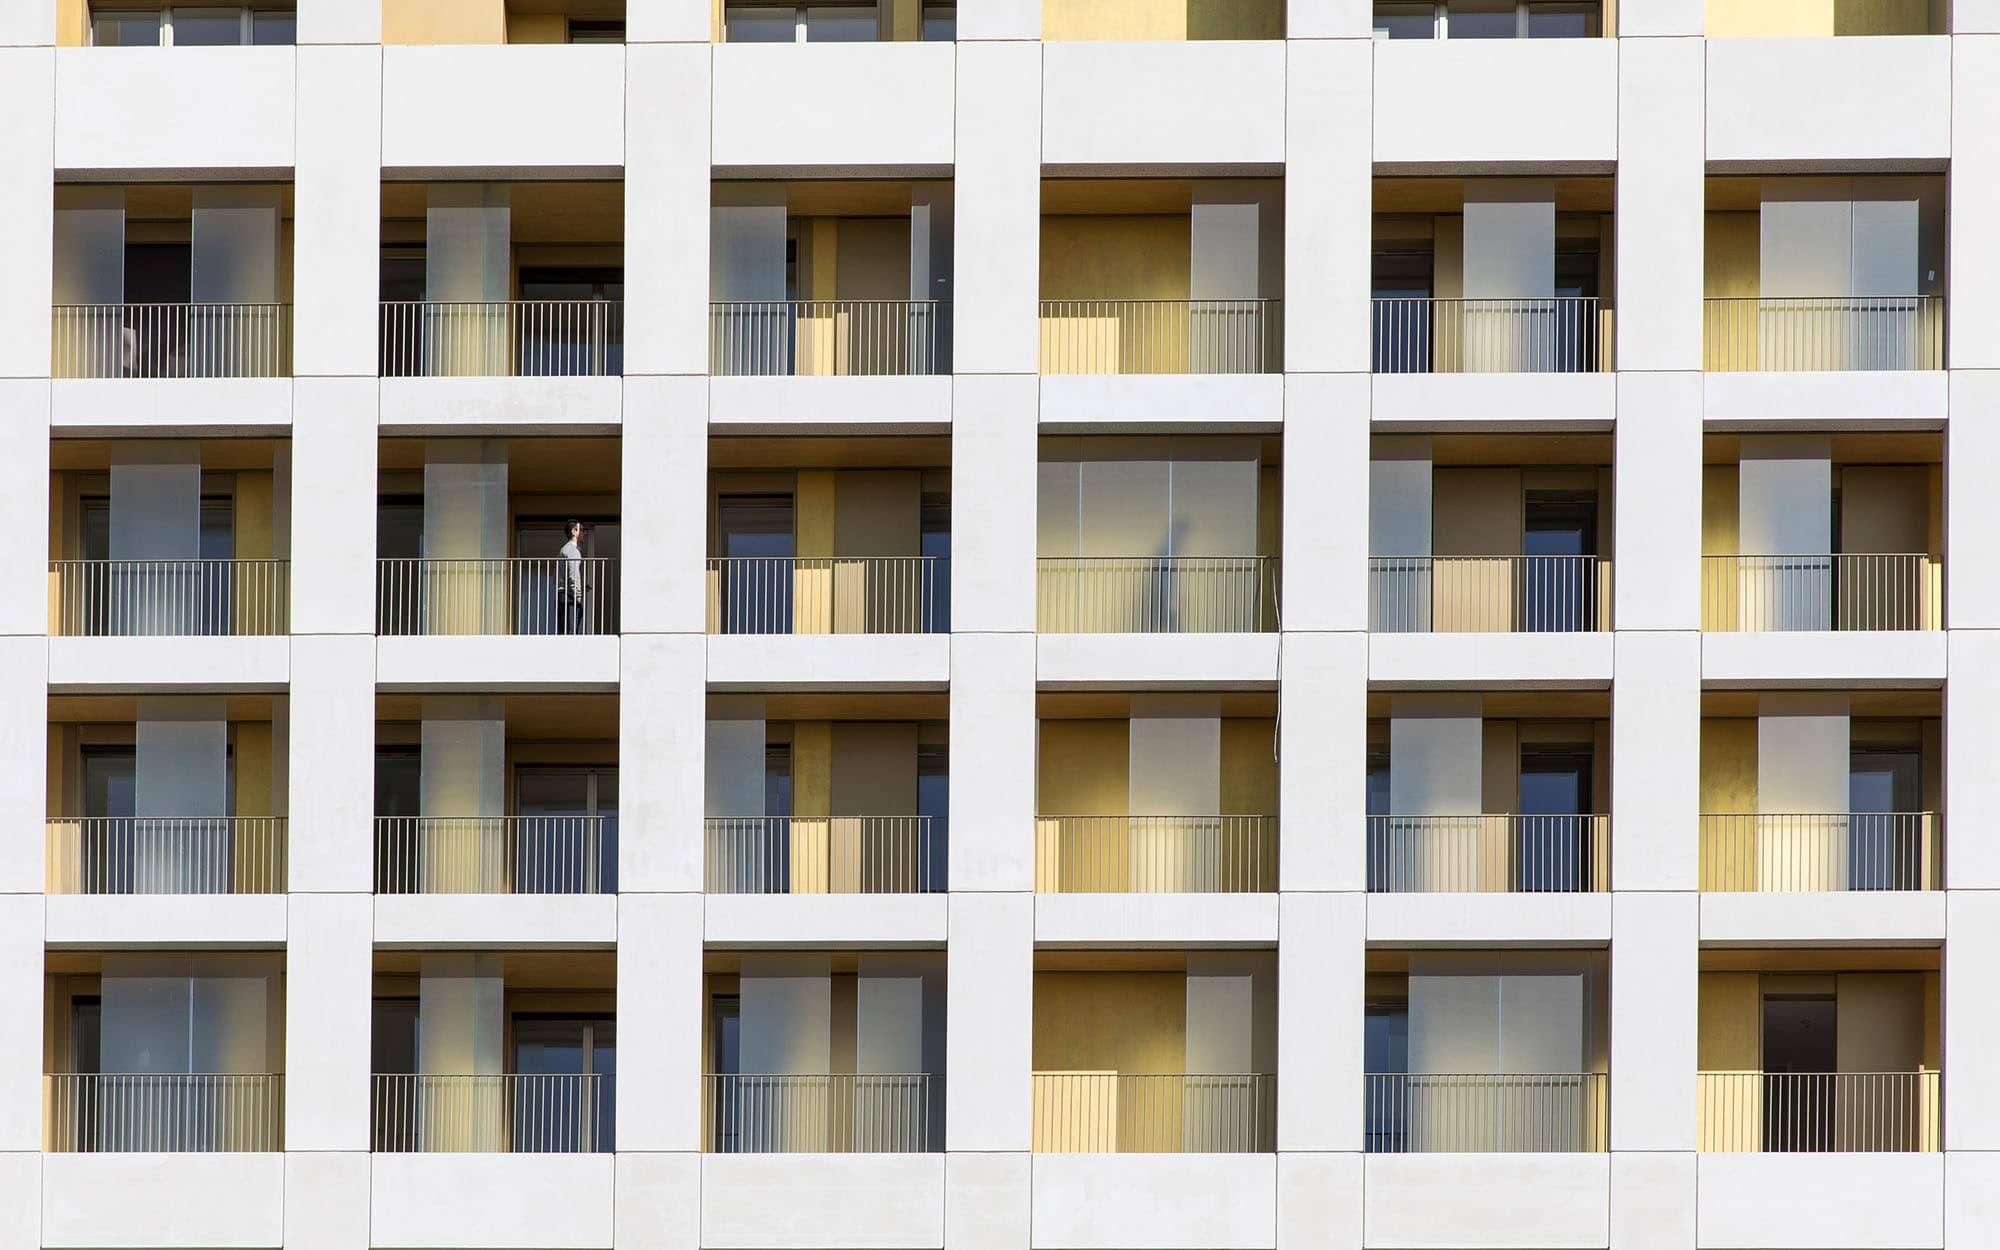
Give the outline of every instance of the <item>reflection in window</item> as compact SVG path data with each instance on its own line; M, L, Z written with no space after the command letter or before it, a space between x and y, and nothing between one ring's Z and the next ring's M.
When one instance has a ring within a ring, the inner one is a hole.
M1595 37L1601 33L1600 0L1381 0L1374 7L1373 33L1376 39L1482 39Z
M293 9L236 5L169 5L154 9L104 6L95 7L91 15L91 44L99 47L168 46L185 47L264 46L289 46L296 43L296 15Z

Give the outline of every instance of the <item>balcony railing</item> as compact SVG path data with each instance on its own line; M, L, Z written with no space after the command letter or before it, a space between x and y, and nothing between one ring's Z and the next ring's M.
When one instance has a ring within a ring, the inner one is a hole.
M1036 819L1036 891L1046 893L1226 893L1269 892L1277 889L1277 820L1272 816L1218 815L1214 816L1043 816Z
M283 1077L279 1074L132 1074L68 1073L47 1076L47 1150L54 1152L266 1152L283 1150Z
M615 1090L613 1074L505 1074L483 1075L376 1074L372 1080L373 1123L371 1149L377 1152L608 1153L615 1148Z
M1466 1152L1600 1152L1608 1149L1608 1079L1605 1073L1496 1074L1369 1073L1364 1076L1364 1150L1373 1153Z
M1594 297L1458 298L1395 297L1373 299L1373 371L1379 373L1585 373L1614 369L1613 311Z
M709 558L707 565L707 631L712 634L867 634L949 632L950 564L948 557L894 556L890 557L747 557Z
M1140 557L1044 557L1037 560L1038 631L1066 633L1126 633L1269 632L1278 627L1278 558L1263 556L1204 557L1144 556Z
M618 561L604 557L573 561L557 558L386 558L378 561L378 633L382 635L615 635L619 630Z
M1759 297L1712 297L1705 299L1705 370L1712 371L1938 370L1944 367L1945 303L1942 295L1899 296Z
M1702 557L1703 628L1712 631L1939 630L1943 625L1943 577L1940 559L1926 554L1866 554L1710 555Z
M1040 306L1040 372L1044 374L1232 374L1273 373L1282 370L1282 303L1277 299L1082 299L1042 300Z
M169 559L165 560L56 560L49 563L50 635L70 637L283 635L289 631L289 560L277 559Z
M721 894L861 894L938 892L945 889L946 863L945 821L935 816L894 816L801 817L793 816L710 817L706 821L706 891Z
M382 894L592 894L617 892L617 830L615 817L534 815L482 817L377 817L375 839L375 892Z
M1594 555L1576 556L1388 556L1369 559L1370 629L1379 633L1452 632L1597 632L1611 629L1611 562Z
M945 351L950 304L933 300L776 300L715 302L711 306L711 373L720 376L917 376L949 371Z
M69 379L148 378L273 378L290 376L292 369L291 305L282 303L118 303L56 305L53 309L51 377Z
M1368 889L1374 892L1601 892L1609 889L1609 817L1604 815L1546 815L1496 814L1424 816L1375 815L1367 818Z
M1032 1150L1045 1153L1255 1153L1275 1150L1276 1110L1276 1076L1272 1074L1121 1074L1112 1071L1035 1072L1032 1076Z
M703 1077L704 1148L711 1153L900 1153L933 1152L944 1148L944 1078L938 1074L710 1074Z
M286 892L286 819L282 817L146 817L55 817L46 822L47 855L46 888L49 894L270 894Z
M381 306L380 373L383 377L560 376L622 375L623 301L577 299L571 300L439 301L384 301Z
M1941 1073L1935 1070L1910 1072L1770 1073L1754 1071L1698 1073L1698 1149L1705 1152L1934 1152L1941 1149Z
M1941 863L1938 822L1930 812L1809 814L1705 813L1700 817L1701 855L1700 888L1706 891L1743 892L1930 890L1941 889Z

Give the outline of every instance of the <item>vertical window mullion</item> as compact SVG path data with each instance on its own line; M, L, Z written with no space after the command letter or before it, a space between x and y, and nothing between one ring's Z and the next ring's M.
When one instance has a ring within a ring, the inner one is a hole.
M163 7L161 15L159 46L164 47L173 47L173 10L171 6Z
M794 9L795 21L795 42L808 42L807 10L802 4Z

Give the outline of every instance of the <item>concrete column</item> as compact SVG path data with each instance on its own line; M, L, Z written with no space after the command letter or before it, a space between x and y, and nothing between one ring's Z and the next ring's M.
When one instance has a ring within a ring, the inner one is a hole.
M1619 630L1698 630L1701 610L1702 501L1701 412L1703 377L1698 372L1620 374L1617 379L1619 415L1615 437L1614 494L1616 547L1602 554L1612 557L1613 626Z
M1032 1032L1034 897L1027 893L970 893L954 889L947 918L949 998L947 1008L946 1148L950 1151L1026 1151L1031 1135L1029 1088L1032 1068Z
M53 180L55 126L53 120L55 52L53 48L54 4L7 5L0 26L13 28L16 35L45 46L0 46L0 115L14 120L0 135L0 165L10 172L0 183L0 219L11 224L0 250L7 272L20 278L0 293L0 379L48 377L51 361L51 282L55 230Z
M710 140L710 11L700 0L646 0L628 4L626 61L625 250L626 330L625 363L626 375L705 374L709 366L709 292L703 276L708 266L711 183ZM640 42L650 34L694 42Z
M703 882L704 748L706 713L702 696L707 654L704 638L698 635L627 635L620 646L620 749L622 757L649 763L626 770L620 780L619 878L621 891L700 891Z
M1705 210L1704 41L1698 37L1619 39L1618 111L1620 161L1616 189L1616 358L1620 370L1695 370L1702 364L1703 231ZM1683 0L1652 0L1648 4L1622 6L1617 16L1623 36L1631 25L1644 25ZM1693 0L1694 24L1689 37L1701 34L1701 0ZM1626 412L1621 392L1620 433Z
M1035 373L1038 368L1038 331L1041 134L1041 49L1034 43L978 42L965 39L967 28L1026 26L1026 15L1013 12L1017 0L1007 0L1009 19L968 6L958 48L955 187L958 238L981 240L979 246L960 250L955 259L955 368L961 373Z
M1372 282L1367 242L1372 232L1372 89L1373 47L1366 13L1335 14L1336 5L1293 3L1292 22L1306 21L1301 9L1310 9L1313 21L1330 23L1356 38L1287 41L1284 286L1285 368L1288 373L1367 373L1371 358L1370 297ZM1288 527L1288 544L1299 535Z
M370 1140L370 1065L373 931L373 900L362 893L296 895L288 902L285 1053L286 1143L289 1150L367 1151Z
M296 377L335 376L366 377L372 386L378 366L380 242L381 86L380 6L335 0L304 0L298 11L295 188L292 249L293 371Z

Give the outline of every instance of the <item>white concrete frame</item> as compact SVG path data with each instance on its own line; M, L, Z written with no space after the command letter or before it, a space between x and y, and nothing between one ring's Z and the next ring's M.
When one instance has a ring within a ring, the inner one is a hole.
M386 48L373 0L299 0L298 48L56 50L55 0L0 2L0 529L0 818L0 1247L627 1250L1161 1250L1989 1248L2000 1225L2000 858L1979 817L2000 804L2000 230L2000 0L1958 0L1949 37L1707 41L1701 0L1623 0L1617 40L1375 44L1365 0L1291 0L1283 42L1042 45L1039 0L960 0L958 45L714 47L708 0L630 0L624 48ZM1608 946L1612 960L1612 1150L1599 1156L1376 1156L1360 1153L1362 955L1368 945ZM1375 689L1610 688L1614 708L1614 891L1553 904L1362 894L1363 707ZM949 895L882 902L701 896L702 694L775 684L823 690L949 690L956 757ZM1943 686L1947 726L1947 891L1919 899L1698 896L1693 845L1701 688ZM1692 1088L1699 947L1802 944L1944 948L1946 1152L1927 1156L1697 1156ZM371 619L376 437L447 433L598 435L623 439L627 632L557 659L510 640L374 639ZM371 898L368 764L377 688L619 692L624 892L614 899ZM616 948L620 983L620 1152L607 1156L368 1156L368 968L375 948ZM1030 1156L1031 953L1037 946L1276 947L1280 963L1278 1153L1252 1156ZM1037 898L1031 892L1035 690L1274 688L1283 706L1282 892L1271 897ZM709 1156L699 1153L698 971L703 948L946 948L949 960L947 1151L935 1156ZM43 746L48 692L281 691L291 698L291 894L215 906L43 896ZM1369 431L1616 431L1617 632L1568 642L1365 634ZM949 433L954 442L955 634L919 639L709 639L700 632L707 433ZM1035 436L1113 430L1280 432L1286 464L1283 637L1035 638L1033 597ZM1793 639L1697 633L1702 430L1944 429L1951 580L1945 635ZM114 947L282 948L287 952L287 1152L251 1157L41 1155L43 951ZM1038 201L1043 169L1284 176L1286 374L1177 380L1036 377ZM1948 373L1856 376L1701 373L1703 178L1724 169L1950 169ZM628 374L622 379L379 380L375 375L380 176L494 176L625 178ZM707 378L708 204L712 176L950 176L956 183L954 377L874 380ZM47 639L41 596L51 437L291 436L293 636L265 641ZM1367 300L1371 173L1617 174L1617 374L1371 377ZM295 378L267 383L50 381L51 183L137 179L295 181Z

